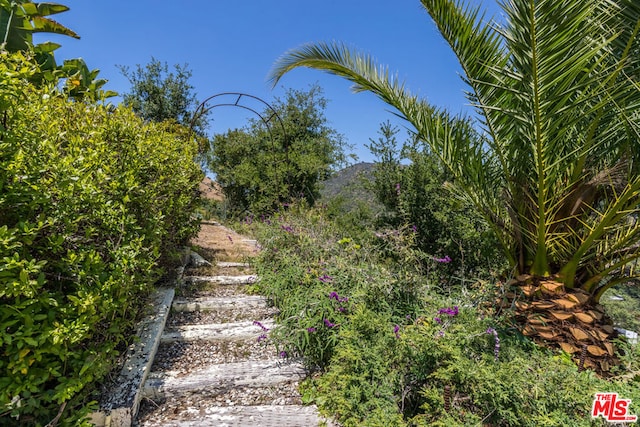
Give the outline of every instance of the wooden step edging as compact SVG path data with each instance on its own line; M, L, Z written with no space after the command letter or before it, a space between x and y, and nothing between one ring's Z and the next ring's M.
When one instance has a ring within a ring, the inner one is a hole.
M140 339L129 347L124 365L115 383L114 388L104 395L100 405L100 410L90 415L90 422L97 427L131 427L136 417L142 397L143 386L151 369L152 364L160 343L162 334L170 311L175 292L173 288L157 289L151 299L155 311L142 321L137 335Z

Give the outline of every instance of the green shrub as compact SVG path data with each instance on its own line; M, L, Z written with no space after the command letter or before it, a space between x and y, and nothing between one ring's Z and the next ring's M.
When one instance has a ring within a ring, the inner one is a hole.
M99 104L69 101L54 88L35 88L27 83L29 75L36 69L25 55L3 55L0 72L0 317L0 424L42 425L52 420L60 409L62 425L79 424L89 410L93 385L112 369L118 350L124 348L146 296L161 273L160 263L169 259L172 252L198 229L192 218L201 172L195 163L196 147L167 124L146 124L127 109L106 107Z

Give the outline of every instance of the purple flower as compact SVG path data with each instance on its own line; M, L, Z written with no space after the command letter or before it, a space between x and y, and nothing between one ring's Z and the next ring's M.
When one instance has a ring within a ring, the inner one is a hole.
M395 186L396 194L399 196L401 193L401 188L400 183L396 183Z
M412 225L411 230L415 233L417 233L417 227L416 225Z
M329 327L327 328L332 328L336 326L336 324L332 323L330 320L325 318L324 321L325 326Z
M286 351L281 351L279 354L281 358L285 358L289 356L288 355Z
M445 314L451 317L458 315L459 311L458 306L454 306L452 310L452 308L441 308L438 312L438 314Z
M336 310L342 313L343 313L347 310L343 307L338 307Z
M253 324L259 327L264 331L269 331L269 329L265 327L262 323L258 321L254 321Z
M267 339L267 335L266 334L262 334L257 338L257 342L260 342Z
M394 327L394 333L397 339L399 339L400 338L399 331L400 328L399 325L396 324Z
M322 282L325 283L331 282L333 279L332 277L326 274L323 275L317 278Z
M441 318L437 317L436 318L435 316L434 321L437 323L441 324L442 322Z
M500 346L500 340L497 332L494 328L490 327L486 330L487 335L488 334L492 334L494 337L494 343L495 341L494 350L494 358L496 362L497 362L499 358Z
M232 243L233 243L233 240L231 236L229 235L227 235L228 240Z
M309 327L308 329L307 327L307 332L310 333L312 333L316 331L316 328L314 327Z
M339 300L339 296L337 292L333 291L329 294L328 298L331 300L331 299L335 299L337 301Z
M281 228L283 230L286 232L290 233L293 232L293 228L292 227L287 225L288 226L282 225Z
M448 255L443 258L433 258L434 260L435 261L439 263L450 263L452 260Z

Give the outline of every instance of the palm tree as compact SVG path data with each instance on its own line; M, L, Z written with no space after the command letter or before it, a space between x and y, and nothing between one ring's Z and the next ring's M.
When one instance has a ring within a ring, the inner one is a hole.
M270 73L274 84L287 72L299 66L320 69L352 80L356 91L370 91L397 110L456 178L452 188L475 205L495 232L519 282L530 300L517 306L523 311L536 309L574 311L561 317L582 313L583 324L573 317L573 326L584 332L603 316L593 309L605 290L618 283L640 280L636 262L639 257L640 145L640 3L636 0L503 0L500 5L506 17L504 25L486 21L478 8L451 0L424 0L420 1L459 60L469 89L467 95L481 120L453 116L412 95L386 68L377 66L370 56L355 52L340 43L306 45L283 54ZM532 315L524 316L529 335L542 335L565 343L569 337L547 327L553 316L543 314L540 328L531 323ZM592 343L599 337L576 332L572 336L582 344ZM564 304L541 301L542 294L556 295L561 291Z

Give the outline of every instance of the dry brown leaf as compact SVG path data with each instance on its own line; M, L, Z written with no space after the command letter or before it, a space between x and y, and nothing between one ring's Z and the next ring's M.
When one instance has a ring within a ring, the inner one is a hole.
M516 308L520 311L526 311L530 306L527 302L521 301L516 301L515 304Z
M566 342L561 342L560 345L561 349L567 353L572 354L580 351L578 348L571 344Z
M532 308L540 310L547 310L555 307L555 303L548 301L535 301L531 303Z
M569 330L574 337L579 341L583 341L587 340L591 338L591 336L581 329L574 327L569 327Z
M548 312L555 318L562 321L568 320L572 318L574 314L564 311L552 310Z
M521 287L522 292L528 297L531 297L538 289L539 288L533 285L525 285Z
M550 294L558 294L563 292L563 288L564 286L562 283L553 281L544 281L540 283L540 287L543 292Z
M574 313L574 316L580 321L584 323L589 324L593 323L595 320L590 314L586 313Z
M610 342L603 342L602 344L606 349L609 355L612 356L614 355L614 347L612 343Z
M567 294L566 297L580 305L582 305L589 301L590 296L581 292L572 292L574 293Z
M595 310L590 310L588 311L587 311L591 316L597 320L601 320L603 317L603 313L600 312Z
M607 351L595 345L591 345L587 346L587 352L592 355L595 356L599 357L604 355L607 354Z
M544 339L549 340L551 341L556 339L559 336L557 332L551 331L546 332L544 331L538 331L538 336L539 336Z
M592 330L592 332L596 337L598 340L603 341L607 339L611 335L600 329L596 328Z
M522 331L523 335L527 336L531 336L535 334L536 332L534 328L529 325L526 325L523 329Z
M543 316L539 315L532 315L527 319L530 324L535 325L546 325L551 322L551 320Z
M562 299L554 299L553 301L556 305L557 306L567 310L574 308L577 304L576 302L570 300L565 298L560 298Z

